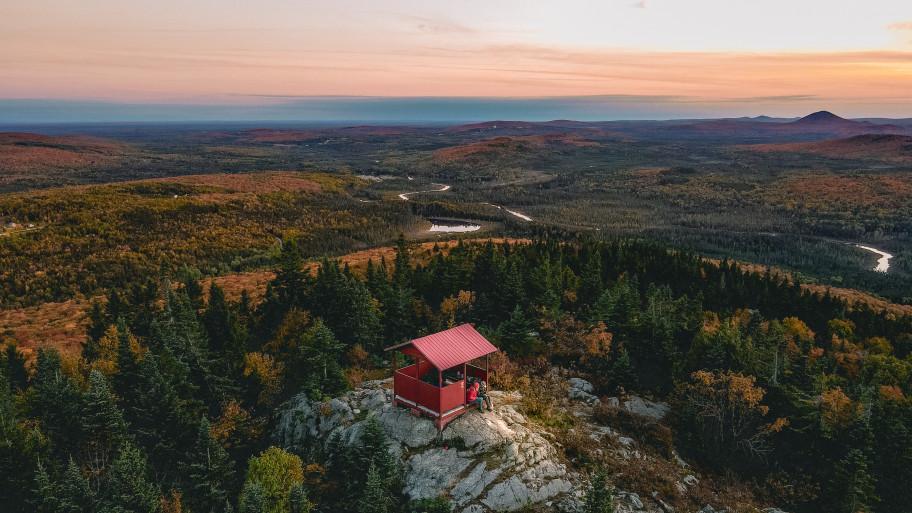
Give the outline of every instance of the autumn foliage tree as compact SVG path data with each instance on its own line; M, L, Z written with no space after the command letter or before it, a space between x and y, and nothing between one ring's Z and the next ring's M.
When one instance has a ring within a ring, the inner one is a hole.
M697 449L700 455L709 460L728 465L739 466L739 461L763 459L771 450L769 440L772 435L782 430L789 422L784 418L768 419L769 407L763 404L765 390L757 385L754 377L728 371L716 372L702 370L692 373L689 381L679 386L676 392L676 402L680 416L680 428L691 449Z

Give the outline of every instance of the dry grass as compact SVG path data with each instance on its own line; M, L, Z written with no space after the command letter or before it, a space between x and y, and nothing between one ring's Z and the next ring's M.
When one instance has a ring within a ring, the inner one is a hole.
M11 339L17 342L21 350L31 359L37 349L43 347L53 347L67 354L74 354L81 350L81 346L88 323L86 313L89 307L89 302L83 299L75 299L64 302L48 303L33 307L9 310L0 310L0 339Z

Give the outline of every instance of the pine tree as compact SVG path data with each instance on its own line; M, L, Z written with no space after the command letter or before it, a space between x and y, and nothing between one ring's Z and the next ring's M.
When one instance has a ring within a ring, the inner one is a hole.
M379 421L374 415L366 420L358 445L357 456L362 470L372 464L374 465L382 478L386 483L391 485L398 477L398 468L394 459L389 451L389 440Z
M130 443L125 443L121 448L107 475L99 510L102 513L159 513L161 504L160 499L161 495L160 491L149 479L146 461L141 451Z
M291 308L303 306L304 298L309 286L310 278L304 269L303 261L297 240L293 239L283 241L281 252L279 258L279 266L276 273L276 277L273 281L273 285L279 305L285 311Z
M309 499L305 488L301 485L297 485L292 488L289 497L289 505L290 513L311 513L313 509L313 504Z
M40 421L42 430L50 439L53 452L63 462L73 447L79 447L83 434L80 416L81 395L73 380L62 370L60 354L55 350L39 349L35 369L35 375L28 394L28 407L32 415Z
M621 348L618 352L614 360L611 364L610 371L610 382L615 388L622 387L628 390L636 389L637 385L637 374L633 366L628 353L625 349Z
M101 372L94 370L89 374L89 388L85 394L82 409L82 421L86 436L86 442L84 452L85 461L95 472L100 473L104 471L113 452L125 442L127 437L127 428L122 411L117 405L108 387L107 380Z
M594 474L588 488L583 503L583 513L613 513L615 509L613 498L613 494L607 483L607 475L603 469L599 469Z
M2 359L3 367L0 373L5 374L9 386L12 391L16 392L25 390L28 382L28 372L26 368L26 360L25 355L20 352L15 344L11 343L6 345Z
M239 316L227 301L221 288L213 282L210 288L208 304L201 320L206 332L208 343L208 351L215 364L212 370L224 378L234 377L243 364L243 360L247 345L247 333Z
M4 373L0 371L0 441L0 494L0 506L12 513L23 513L31 510L28 503L32 492L32 479L38 475L37 463L43 456L35 439L42 436L34 430L28 429L23 423Z
M210 434L210 423L204 416L199 424L196 440L188 455L185 465L189 469L187 486L188 494L188 502L191 511L199 513L215 513L223 511L228 499L228 490L232 484L234 479L233 463L224 449Z
M210 286L208 300L202 321L208 336L209 346L210 350L217 354L221 354L226 347L232 345L229 341L231 337L231 312L223 291L214 281Z
M265 494L261 485L255 482L247 482L243 488L239 501L239 513L266 513L268 512Z
M357 513L389 513L392 501L383 477L375 464L371 463L367 473L364 488L358 502Z
M394 286L401 287L406 287L410 281L412 270L408 247L403 234L400 234L396 243L396 250L393 273L392 279Z
M497 330L497 334L498 338L501 342L501 347L510 354L522 355L531 353L535 348L531 346L534 340L531 334L533 327L532 321L527 318L521 307L517 305L507 320L500 324Z
M71 457L68 465L59 483L56 484L57 504L56 512L63 513L89 513L93 511L95 500L88 481L82 473L79 467Z
M345 389L347 383L343 372L340 363L344 346L336 340L331 331L319 319L303 335L300 349L302 361L306 363L306 368L312 371L306 373L306 379L304 385L311 397L318 397L324 395L332 395Z
M39 463L35 478L35 488L36 504L38 513L56 513L60 508L60 498L55 484L51 479L43 464Z
M602 274L601 255L597 249L590 252L581 273L581 282L578 297L581 305L589 305L598 299L604 287Z

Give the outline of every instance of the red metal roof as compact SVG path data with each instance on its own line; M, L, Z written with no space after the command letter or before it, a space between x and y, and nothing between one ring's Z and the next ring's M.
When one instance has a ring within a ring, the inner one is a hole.
M410 344L416 348L434 367L440 370L445 370L499 350L487 340L469 324L464 324L453 328L412 340Z

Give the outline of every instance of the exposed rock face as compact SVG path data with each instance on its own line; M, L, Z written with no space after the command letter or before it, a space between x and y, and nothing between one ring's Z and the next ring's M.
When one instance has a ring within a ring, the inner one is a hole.
M570 399L580 401L589 405L596 405L600 400L592 393L594 389L593 385L589 382L580 378L569 378L568 381L569 388L568 393Z
M670 407L665 403L652 401L636 396L630 396L622 402L616 397L611 397L606 400L607 405L614 408L622 408L630 413L658 421L662 420L670 411Z
M347 444L357 440L369 415L375 415L391 440L390 452L402 459L404 474L404 492L411 500L445 495L453 502L456 512L479 513L517 510L530 505L573 512L578 509L582 486L579 476L566 468L553 444L538 432L512 404L519 399L518 395L491 392L497 407L494 412L469 411L449 424L443 432L441 441L437 441L437 430L429 419L415 417L406 409L393 407L389 402L388 380L367 383L341 397L325 402L313 402L303 395L295 397L281 414L275 437L283 446L305 451L312 446L325 446L333 432L339 432Z

